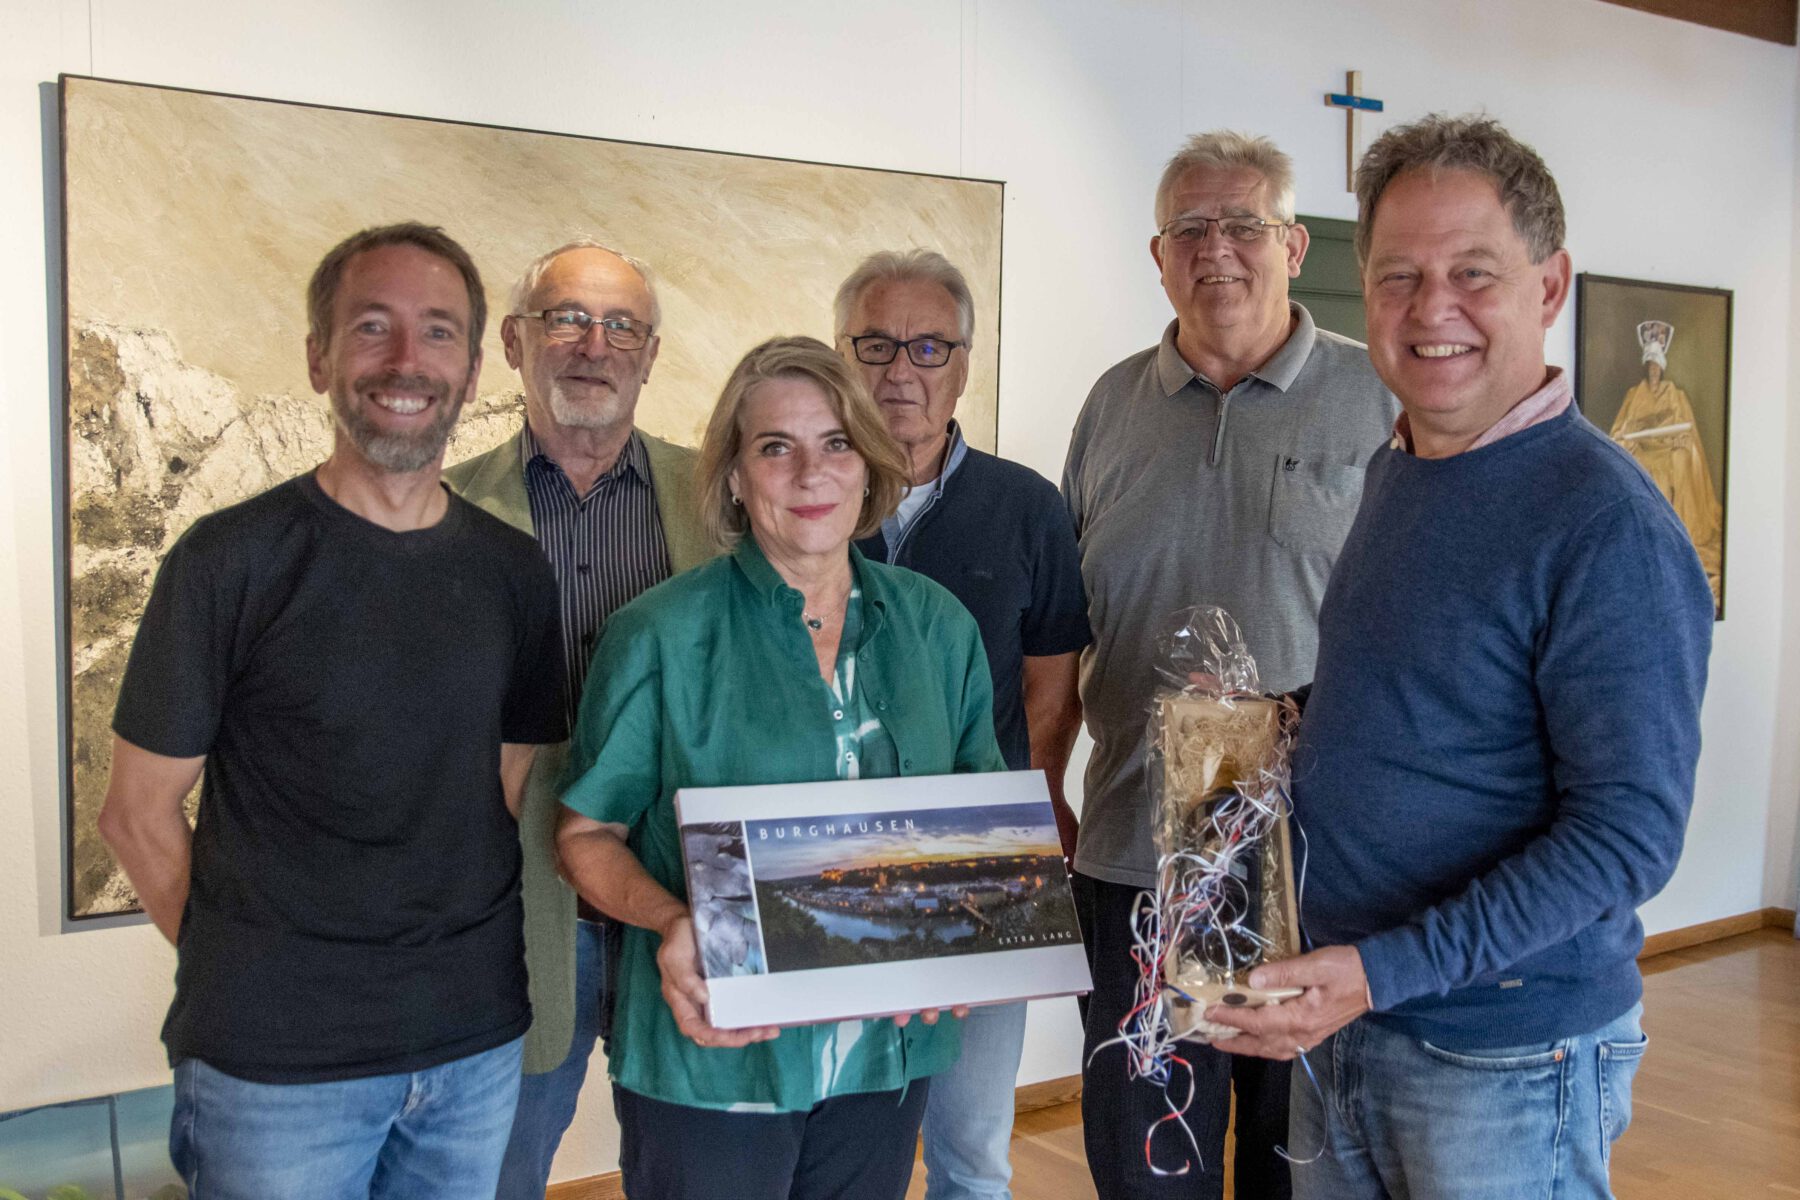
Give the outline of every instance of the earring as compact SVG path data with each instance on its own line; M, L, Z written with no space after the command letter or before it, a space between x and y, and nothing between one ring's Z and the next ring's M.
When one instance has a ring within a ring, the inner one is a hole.
M871 493L871 488L866 485L863 491L863 495L866 499Z
M741 506L741 500L739 496L734 493L731 497L731 503L735 506Z

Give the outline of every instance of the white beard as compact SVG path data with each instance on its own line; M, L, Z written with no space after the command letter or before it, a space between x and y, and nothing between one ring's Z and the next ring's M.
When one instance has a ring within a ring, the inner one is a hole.
M568 428L593 429L608 429L631 419L635 405L635 396L628 397L616 389L603 399L591 400L577 400L569 394L561 379L552 380L549 388L548 403L552 416L559 425Z

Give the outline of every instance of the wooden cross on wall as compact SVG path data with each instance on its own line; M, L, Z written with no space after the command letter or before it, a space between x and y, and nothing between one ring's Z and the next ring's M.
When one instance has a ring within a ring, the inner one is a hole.
M1361 118L1361 112L1382 112L1384 106L1382 101L1358 94L1361 86L1361 71L1348 71L1346 75L1346 93L1328 93L1325 97L1326 106L1344 109L1347 123L1346 164L1346 190L1354 192L1354 176L1357 160Z

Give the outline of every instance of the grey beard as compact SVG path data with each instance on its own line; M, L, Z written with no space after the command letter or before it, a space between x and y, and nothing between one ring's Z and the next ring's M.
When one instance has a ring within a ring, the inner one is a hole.
M450 432L461 411L466 393L465 387L450 395L448 388L439 397L435 419L426 427L410 434L381 431L347 396L341 397L335 389L332 394L332 406L337 425L369 462L390 473L403 474L422 470L440 458L447 444Z
M579 405L568 397L560 380L552 380L548 398L550 411L557 424L566 428L589 429L606 429L615 426L630 413L632 407L619 392L615 391L610 399L592 405Z

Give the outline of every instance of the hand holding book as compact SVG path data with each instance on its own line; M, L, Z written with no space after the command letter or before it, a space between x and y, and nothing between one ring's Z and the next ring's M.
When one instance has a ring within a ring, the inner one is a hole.
M925 1024L930 1025L936 1024L943 1010L936 1008L928 1008L919 1011L917 1014ZM971 1011L968 1005L956 1005L949 1010L952 1016L958 1019L966 1018ZM892 1018L896 1027L903 1027L908 1024L913 1014L909 1013L899 1013Z
M720 1029L707 1022L704 1012L709 996L705 981L699 971L700 957L693 923L690 917L682 914L664 930L657 960L662 977L662 992L681 1033L700 1046L711 1048L738 1048L777 1037L781 1029L772 1026L730 1030ZM905 1027L915 1014L927 1025L935 1025L945 1010L936 1007L893 1015L895 1027ZM958 1005L947 1010L960 1020L969 1016L970 1006Z
M661 930L661 945L657 953L657 962L662 981L662 994L670 1008L680 1032L701 1047L735 1049L776 1038L780 1031L778 1027L757 1027L729 1030L720 1029L707 1022L705 1015L708 993L706 983L699 970L699 952L691 918L682 911Z

